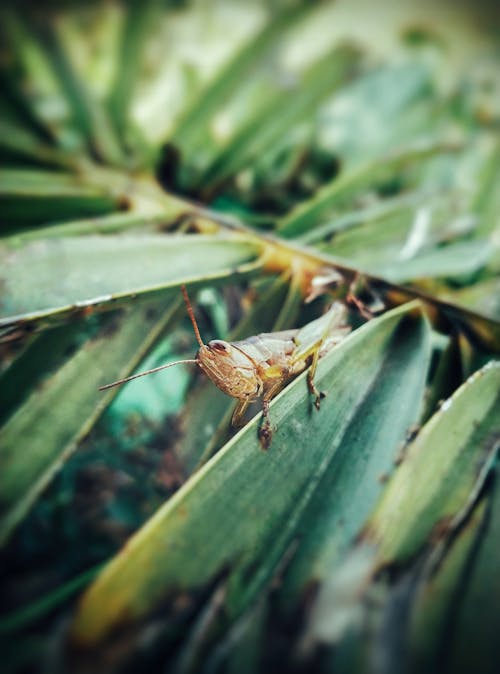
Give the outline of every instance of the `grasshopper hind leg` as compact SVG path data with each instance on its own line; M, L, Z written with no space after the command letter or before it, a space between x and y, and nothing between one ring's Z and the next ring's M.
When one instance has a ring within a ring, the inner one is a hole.
M314 351L312 362L307 374L307 382L309 391L314 397L314 404L317 410L319 410L321 401L326 396L325 392L319 390L316 386L314 382L314 378L316 371L319 358L320 349L319 346L315 352Z
M307 379L309 391L314 397L314 405L317 410L320 410L321 400L326 397L326 393L324 391L320 391L316 386L314 382L313 378L309 373Z

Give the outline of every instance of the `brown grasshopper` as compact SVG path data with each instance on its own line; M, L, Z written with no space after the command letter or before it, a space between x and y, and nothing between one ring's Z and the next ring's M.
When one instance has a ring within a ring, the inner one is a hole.
M102 386L99 390L104 390L181 363L196 363L220 390L238 400L231 422L234 427L241 426L248 405L261 397L263 406L263 422L259 430L259 439L264 450L270 446L272 434L269 412L269 403L290 381L310 366L307 376L308 389L315 398L314 403L318 410L323 394L315 387L314 380L318 360L342 340L351 329L346 323L347 311L345 304L334 302L327 313L301 328L271 333L263 333L235 342L212 340L207 344L203 343L185 285L181 288L197 341L200 347L195 358L177 361Z

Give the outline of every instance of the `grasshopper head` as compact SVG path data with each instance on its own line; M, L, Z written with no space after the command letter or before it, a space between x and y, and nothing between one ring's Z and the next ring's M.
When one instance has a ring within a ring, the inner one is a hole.
M197 356L197 360L200 367L219 389L225 393L235 398L252 400L260 395L262 390L262 383L252 360L240 350L229 343L222 340L212 340L207 344L200 347Z

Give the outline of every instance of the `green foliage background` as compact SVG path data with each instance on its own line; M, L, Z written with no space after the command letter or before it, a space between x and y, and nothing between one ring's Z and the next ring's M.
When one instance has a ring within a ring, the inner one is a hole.
M100 3L4 3L1 10L0 187L0 531L2 575L0 629L2 671L11 672L405 672L496 672L498 663L500 493L495 462L500 440L500 139L499 19L493 3L237 2L115 1ZM190 287L203 337L233 339L306 324L346 292L345 282L358 278L364 299L380 298L386 310L367 322L351 310L352 334L319 363L317 385L328 394L317 413L301 374L270 405L274 436L268 453L258 443L259 410L237 434L228 427L234 403L186 366L100 394L97 387L134 372L193 355L197 347L178 289L183 282ZM319 290L313 302L303 303L312 283Z

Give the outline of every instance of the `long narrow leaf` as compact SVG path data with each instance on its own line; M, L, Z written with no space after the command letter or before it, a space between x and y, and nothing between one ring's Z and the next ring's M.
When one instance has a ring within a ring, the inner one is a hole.
M50 347L58 350L60 367L47 378L39 388L32 389L31 393L11 415L2 429L2 445L0 451L0 544L4 543L14 528L26 514L35 500L76 447L78 442L92 427L113 396L114 391L103 394L98 391L98 386L126 374L136 365L172 317L172 310L160 313L161 303L157 300L155 304L139 306L117 318L110 315L97 336L89 340L72 355L66 357L68 350L67 339L54 342Z
M283 32L302 18L312 9L305 3L297 3L277 11L257 36L253 36L243 47L204 89L201 93L197 93L194 101L189 104L177 123L172 136L174 141L178 143L183 151L189 152L196 148L196 140L205 133L215 113L234 92L235 88L243 81L267 51L274 46L277 40L283 37Z
M411 334L404 334L404 328L395 335L394 342L388 352L372 394L366 398L356 417L346 430L338 452L325 474L304 516L302 525L304 533L301 545L287 573L281 599L287 605L297 599L297 593L332 574L346 550L363 527L385 487L385 481L393 469L409 430L419 419L423 404L427 373L431 352L428 326L423 323L418 326L410 324Z
M132 539L124 550L106 568L83 598L72 629L73 639L78 644L91 646L120 626L138 620L173 593L201 587L223 570L236 565L235 571L249 569L259 560L266 559L265 550L276 541L276 530L282 528L299 506L307 503L326 468L337 451L345 430L351 423L378 376L397 329L408 315L406 310L399 309L359 329L320 363L317 384L328 394L321 412L311 409L304 374L297 379L270 405L275 432L269 452L262 452L257 436L258 418L249 424L179 490ZM252 574L253 580L234 600L240 611L259 586L261 561ZM260 582L267 582L269 571L266 567ZM275 549L272 558L281 551Z
M66 97L71 108L75 125L87 141L92 152L96 153L99 158L113 164L119 164L123 162L123 154L105 107L96 97L91 95L85 83L79 76L70 61L69 56L64 49L56 28L49 18L45 17L44 21L37 26L37 31L62 91Z
M414 600L410 626L410 643L412 666L412 671L432 671L433 667L439 667L439 647L453 619L455 606L461 603L462 583L467 586L467 567L474 552L474 547L478 545L487 510L486 501L482 500L475 509L466 525L459 533L438 569L432 568L422 583Z
M453 628L453 641L449 653L450 670L465 674L473 668L485 674L494 674L500 653L500 648L496 626L500 617L500 601L499 560L498 542L500 534L500 490L497 480L493 490L487 521L468 580L463 589L460 606L456 613ZM500 434L497 430L496 441L500 443Z
M403 562L412 557L439 526L444 534L458 524L466 513L485 478L500 446L500 417L498 413L500 398L500 361L493 361L477 372L450 397L425 426L410 447L407 456L389 485L366 530L366 536L378 546L378 564Z
M17 248L15 240L10 246L5 242L0 248L4 294L2 301L0 325L12 324L21 317L35 319L85 306L110 303L117 299L157 291L185 283L218 279L249 273L258 267L258 246L242 237L230 236L177 236L146 235L140 236L78 237L31 242Z
M125 134L130 104L141 65L141 61L149 34L154 24L155 19L160 13L162 3L157 0L135 0L130 3L130 7L125 17L121 39L119 56L116 61L116 68L113 85L109 97L109 107L116 127L120 134Z
M285 135L288 131L315 112L321 101L330 96L353 76L358 66L359 52L352 47L344 46L335 49L304 73L302 87L291 90L277 91L267 105L240 130L236 133L227 146L207 168L201 179L204 191L209 190L238 171L249 161L267 151Z
M318 193L309 200L302 203L294 209L278 223L278 230L281 235L287 237L296 237L323 223L321 219L332 208L351 199L355 193L366 187L396 174L409 164L413 162L418 162L442 152L457 150L456 145L444 142L436 143L422 143L417 146L400 150L348 172L321 188Z

